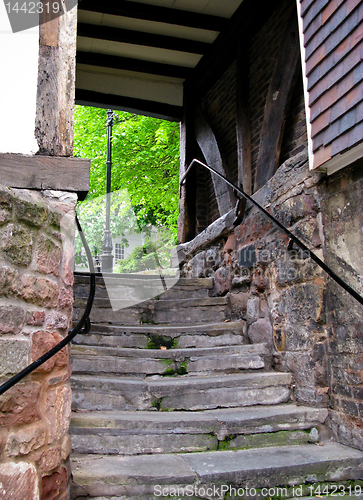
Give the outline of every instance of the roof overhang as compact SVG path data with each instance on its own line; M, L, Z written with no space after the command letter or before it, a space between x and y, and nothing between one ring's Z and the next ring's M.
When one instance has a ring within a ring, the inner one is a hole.
M203 58L211 54L213 47L222 36L227 37L234 17L243 0L143 0L139 1L129 0L80 0L78 10L76 96L76 103L130 111L173 120L180 120L182 115L183 99L183 84L187 79L192 77L197 67L201 66Z

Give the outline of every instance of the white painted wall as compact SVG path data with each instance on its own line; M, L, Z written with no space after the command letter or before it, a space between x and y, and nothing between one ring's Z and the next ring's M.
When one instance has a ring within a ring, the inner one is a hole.
M5 7L4 2L0 2L0 65L1 69L0 92L0 153L14 153L33 154L37 152L37 144L34 134L36 106L37 83L39 40L39 26L16 33L12 33Z

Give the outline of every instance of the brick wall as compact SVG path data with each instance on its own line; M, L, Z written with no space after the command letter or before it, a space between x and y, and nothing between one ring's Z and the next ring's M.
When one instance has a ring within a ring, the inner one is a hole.
M252 178L254 178L259 149L261 128L263 122L266 99L277 55L287 23L289 12L286 16L286 6L292 2L283 2L282 6L278 8L268 21L256 35L252 39L249 44L249 105L251 120L251 145L252 167Z
M71 322L73 299L73 232L76 195L56 192L37 192L0 187L0 357L1 383L12 376L57 344L68 332ZM34 372L0 397L0 497L13 500L66 499L68 494L70 439L68 433L71 405L69 348L66 347Z
M358 0L331 1L301 0L301 13L303 21L303 40L305 48L306 72L308 84L312 145L314 156L313 168L320 166L335 156L363 142L363 70L362 61L363 39L363 3Z
M252 174L254 177L259 149L261 129L264 116L265 103L278 51L290 14L288 7L291 6L291 0L285 0L279 7L264 26L252 38L248 44L249 70L249 99L248 103L250 115L252 166ZM217 81L201 100L203 112L217 139L227 176L231 181L237 184L238 180L237 140L236 135L237 112L236 93L236 80L237 62L235 61L220 77ZM294 87L284 133L280 164L302 151L307 146L306 123L302 77L301 73ZM202 177L198 184L205 182L205 188L203 192L204 201L207 211L207 224L209 225L219 217L218 209L210 175ZM203 220L205 210L197 210L197 219ZM199 224L197 234L203 226Z

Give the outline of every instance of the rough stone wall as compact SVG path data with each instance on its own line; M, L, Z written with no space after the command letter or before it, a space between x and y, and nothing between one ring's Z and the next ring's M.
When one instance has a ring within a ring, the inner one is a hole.
M71 324L73 297L73 233L76 196L58 192L37 192L0 187L0 366L2 383L53 347L66 335ZM68 433L71 405L69 348L66 347L34 372L0 397L0 498L16 500L68 499L70 439Z
M330 427L335 438L342 443L363 449L362 415L363 373L363 307L336 284L306 255L296 247L288 250L288 237L253 206L247 208L243 223L233 228L233 211L217 221L191 242L178 247L182 262L182 274L188 277L215 276L214 294L228 296L233 318L242 321L244 331L251 343L267 342L274 351L274 369L292 372L295 383L294 396L299 403L330 407ZM298 237L339 275L358 291L362 291L363 213L361 203L363 192L363 161L330 177L309 171L306 149L281 165L274 177L253 197Z
M298 401L315 405L326 404L329 386L325 376L327 332L325 321L324 295L325 280L321 270L297 249L288 250L288 239L279 229L255 208L249 207L242 223L234 229L228 228L213 242L206 240L206 249L201 249L188 256L183 268L184 275L197 277L213 275L215 279L215 295L228 295L233 316L242 321L251 343L266 342L274 349L276 368L289 371L294 374L296 383L295 395ZM322 258L322 230L319 188L320 174L309 174L307 155L306 151L286 161L268 183L256 196L259 203L266 207Z
M329 341L328 345L330 389L331 426L337 438L344 443L363 448L363 428L362 424L363 410L363 307L353 298L331 280L327 288L327 320L329 327ZM362 199L363 195L363 159L354 165L335 174L327 179L326 192L321 204L324 226L324 235L326 243L326 262L339 275L363 296L363 239L362 235L363 221Z

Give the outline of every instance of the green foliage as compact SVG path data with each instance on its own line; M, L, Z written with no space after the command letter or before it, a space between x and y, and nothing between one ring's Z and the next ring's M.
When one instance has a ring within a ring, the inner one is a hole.
M158 226L163 225L171 229L176 240L178 211L179 153L179 124L125 112L116 111L114 117L112 152L112 191L127 189L130 197L137 220L140 225L151 224ZM90 107L76 106L75 119L74 155L91 159L90 190L86 201L104 195L106 191L106 151L107 147L106 110ZM112 214L111 219L115 225L119 215ZM94 219L93 223L98 224Z

